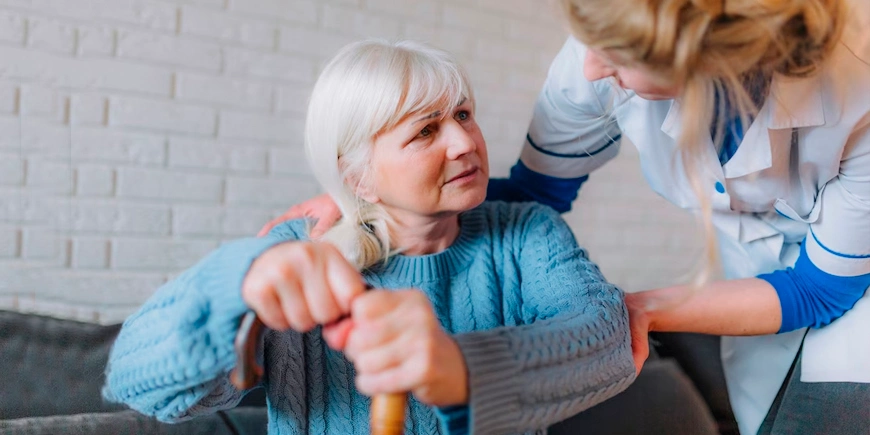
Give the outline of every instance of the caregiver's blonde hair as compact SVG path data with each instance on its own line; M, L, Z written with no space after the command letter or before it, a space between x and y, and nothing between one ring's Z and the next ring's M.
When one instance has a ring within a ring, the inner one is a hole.
M366 185L373 143L378 134L390 130L409 116L423 112L439 111L447 117L464 98L473 99L472 91L465 72L453 58L445 52L414 41L389 42L369 40L350 44L343 48L326 66L318 79L310 98L305 128L305 145L310 165L319 182L340 208L343 218L320 239L334 243L352 264L363 269L387 258L390 252L389 217L380 206L364 201L357 193Z
M661 84L678 88L683 129L678 144L688 179L700 202L707 242L707 257L710 267L716 260L716 251L710 202L700 181L701 158L711 122L716 122L714 143L721 143L724 124L730 116L741 116L744 126L749 126L749 118L757 112L756 103L748 91L766 96L768 83L774 73L790 77L807 76L818 72L839 40L846 12L842 0L561 0L573 35L587 46L604 51L626 66L642 68ZM719 120L713 120L717 94L727 96L718 101ZM725 99L733 105L732 113L726 113Z

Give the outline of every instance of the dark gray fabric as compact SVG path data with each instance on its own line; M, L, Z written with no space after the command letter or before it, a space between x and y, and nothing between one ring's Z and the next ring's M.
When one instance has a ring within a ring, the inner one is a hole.
M221 434L258 435L266 433L267 419L264 394L261 389L254 390L243 399L243 404L252 407L242 407L177 425L164 424L119 405L105 402L99 392L104 382L104 372L109 350L121 325L105 326L0 310L0 435L69 435L84 434L105 435L128 434Z
M258 435L267 433L265 414L265 410L258 408L238 408L227 412L225 416L218 414L201 417L190 421L177 424L164 424L131 410L107 413L93 413L0 421L0 435L236 435ZM225 417L234 424L235 432L225 424Z
M109 349L121 325L104 326L5 311L0 311L0 385L0 419L95 412L102 412L124 409L123 406L106 403L101 398L100 389L104 382L104 371Z
M730 403L720 355L720 336L689 333L662 333L658 332L650 334L653 344L652 348L659 356L674 359L692 382L707 404L716 420L719 431L722 435L739 435L738 427Z
M870 384L840 382L806 383L800 381L801 371L799 354L758 433L760 435L807 435L826 434L849 435L870 435Z
M551 427L548 435L660 435L718 435L715 421L700 395L673 359L653 359L649 360L633 385L615 397Z

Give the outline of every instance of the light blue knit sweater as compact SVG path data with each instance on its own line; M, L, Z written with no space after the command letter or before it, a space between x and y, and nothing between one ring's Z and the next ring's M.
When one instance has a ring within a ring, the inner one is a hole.
M579 247L566 224L553 210L539 204L486 203L460 216L461 233L451 247L441 253L423 256L398 256L363 273L367 281L378 288L418 288L428 295L442 325L457 341L465 357L469 373L470 399L467 416L472 434L496 434L538 431L623 391L635 377L630 348L627 313L620 290L608 283ZM240 319L247 309L239 294L242 280L254 258L280 242L305 238L305 221L292 221L275 228L267 237L246 239L225 244L176 279L162 286L139 311L126 320L111 353L104 396L164 421L179 421L236 405L244 393L235 391L226 376L234 365L233 341ZM369 399L354 390L354 368L341 354L327 347L318 330L305 334L271 331L265 334L263 356L266 369L263 385L268 393L269 434L367 434ZM446 433L448 415L410 399L405 433L412 434Z

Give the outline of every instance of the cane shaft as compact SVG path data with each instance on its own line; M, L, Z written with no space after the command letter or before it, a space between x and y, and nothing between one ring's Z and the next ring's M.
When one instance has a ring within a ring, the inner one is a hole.
M384 394L373 397L370 410L371 420L370 425L371 435L402 435L404 431L405 416L405 412L407 401L407 395L404 393L394 393L390 394Z

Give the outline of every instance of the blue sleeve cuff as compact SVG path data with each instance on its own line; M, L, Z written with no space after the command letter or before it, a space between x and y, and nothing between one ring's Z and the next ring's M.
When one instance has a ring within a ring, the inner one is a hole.
M804 244L802 244L800 255L794 267L757 276L773 286L779 298L782 312L782 322L779 334L806 327L818 328L831 323L852 308L870 286L870 274L848 277L832 275L819 269L808 257Z
M549 206L561 213L569 211L572 203L576 198L580 187L588 179L588 175L576 178L559 178L535 172L524 165L522 161L518 161L516 165L511 169L509 179L490 179L487 191L487 200L494 200L510 202L535 202Z
M469 409L468 405L457 405L453 406L440 408L435 408L436 414L441 420L443 424L443 433L451 435L469 435Z

